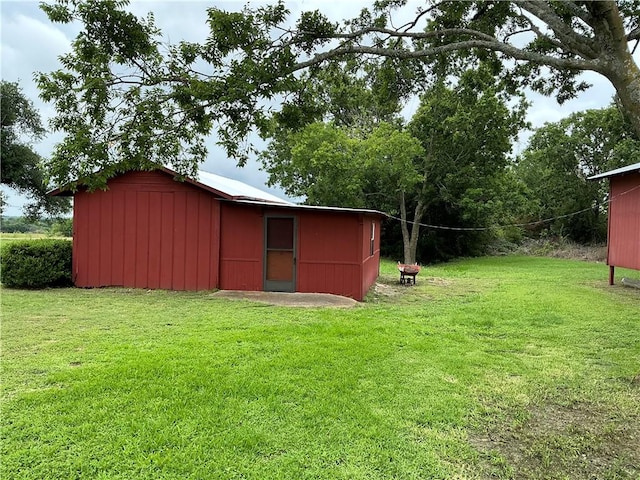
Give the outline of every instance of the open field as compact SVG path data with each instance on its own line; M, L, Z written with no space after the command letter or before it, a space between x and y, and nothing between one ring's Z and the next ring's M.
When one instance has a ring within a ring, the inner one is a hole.
M606 265L548 258L498 257L459 261L422 270L416 287L400 287L393 263L383 263L383 275L365 303L350 309L273 307L255 303L217 299L208 292L188 293L120 289L2 290L2 425L0 478L96 478L100 479L267 478L390 478L637 479L640 473L640 290L606 286ZM638 273L617 269L617 277L638 277Z
M38 233L8 233L2 232L0 235L0 243L10 242L18 240L30 240L35 239L48 238L48 234Z
M71 237L63 237L40 233L6 233L2 232L0 235L0 245L2 245L24 240L47 239L66 239L71 240Z

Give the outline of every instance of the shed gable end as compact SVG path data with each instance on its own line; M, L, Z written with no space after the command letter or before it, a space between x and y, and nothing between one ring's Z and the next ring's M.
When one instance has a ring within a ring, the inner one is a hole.
M157 172L131 172L109 181L109 190L92 192L81 191L76 193L74 203L73 275L75 284L82 287L116 286L181 290L202 290L216 288L218 284L218 262L220 209L219 202L214 196L195 187L175 181L167 175Z

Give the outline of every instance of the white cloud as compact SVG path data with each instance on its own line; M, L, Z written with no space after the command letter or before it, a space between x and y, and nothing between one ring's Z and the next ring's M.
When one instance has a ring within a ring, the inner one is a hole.
M19 81L27 94L35 94L29 96L36 96L35 85L32 80L35 71L48 71L59 67L57 57L70 49L70 39L58 28L46 20L40 18L39 10L33 12L34 16L29 16L22 13L6 14L3 8L2 23L2 75L4 80Z

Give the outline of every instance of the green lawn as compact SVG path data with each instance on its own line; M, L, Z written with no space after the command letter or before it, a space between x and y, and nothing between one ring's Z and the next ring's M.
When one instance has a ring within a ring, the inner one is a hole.
M364 303L352 309L277 308L254 303L216 299L209 294L118 289L25 291L2 289L2 431L0 478L64 479L305 478L385 479L392 478L637 479L640 471L640 290L606 286L607 266L585 262L527 257L503 257L467 260L423 269L416 287L399 287L393 263L384 263L380 284ZM616 277L638 276L638 272L619 270Z

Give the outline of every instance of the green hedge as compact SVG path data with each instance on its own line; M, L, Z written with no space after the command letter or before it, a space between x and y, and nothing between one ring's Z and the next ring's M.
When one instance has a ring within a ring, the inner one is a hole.
M0 280L4 286L14 288L29 288L62 287L72 285L72 244L70 240L48 239L30 240L13 242L2 246L0 252Z

